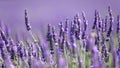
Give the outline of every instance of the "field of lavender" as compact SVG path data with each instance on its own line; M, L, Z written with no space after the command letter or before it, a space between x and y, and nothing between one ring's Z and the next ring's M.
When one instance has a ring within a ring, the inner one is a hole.
M27 38L21 39L19 39L16 34L16 39L14 40L10 34L9 29L8 27L4 25L5 27L4 29L3 26L0 26L0 68L120 68L120 16L118 15L115 23L112 12L112 11L109 5L108 9L108 13L106 17L101 19L100 14L96 9L95 11L94 20L93 24L92 29L88 28L89 24L85 16L85 14L86 13L82 12L82 17L80 18L79 14L77 14L75 15L73 20L69 21L71 20L65 19L67 20L63 23L64 22L60 22L57 30L56 27L54 25L48 24L45 38L43 37L36 36L32 30L31 31L31 26L28 20L28 17L26 9L25 12L25 22L26 30L30 36L30 39L25 39ZM113 31L113 24L116 24L116 29L115 27ZM86 31L88 30L89 32Z

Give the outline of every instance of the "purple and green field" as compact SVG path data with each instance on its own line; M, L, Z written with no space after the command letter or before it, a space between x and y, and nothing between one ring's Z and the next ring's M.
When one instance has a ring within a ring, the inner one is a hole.
M0 0L0 68L120 68L120 10L119 5L120 7L120 1L118 0L110 0L112 1L106 0L107 1L101 0L102 1L92 0L88 1L82 0L53 0L49 1L45 0L25 0L21 1L13 0Z

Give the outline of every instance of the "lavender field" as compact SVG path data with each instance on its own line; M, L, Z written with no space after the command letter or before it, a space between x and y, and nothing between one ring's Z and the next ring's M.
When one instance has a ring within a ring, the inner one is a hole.
M120 25L119 4L120 2L116 0L114 1L94 1L94 5L91 1L85 2L81 0L81 3L79 0L77 1L65 1L62 0L57 2L61 3L59 5L56 1L52 1L48 3L47 1L37 1L43 3L38 3L31 0L29 4L27 0L23 2L18 1L14 0L8 2L7 0L1 0L0 3L0 68L120 68ZM46 5L48 6L44 6L44 3L48 4ZM2 5L6 3L4 6L4 9ZM39 8L43 8L41 10L37 9ZM37 7L33 6L37 4ZM74 8L77 6L79 8ZM13 5L13 1L15 2ZM52 3L52 7L51 9L51 5ZM11 6L8 8L6 7ZM117 4L112 4L115 3ZM92 7L94 8L89 8ZM82 12L77 12L80 11Z
M97 10L95 10L94 15L94 20L93 24L89 24L85 14L84 11L80 14L76 14L73 19L67 19L63 22L58 23L58 27L54 25L49 24L47 25L43 25L47 28L45 31L45 35L36 35L32 29L32 25L29 21L29 15L27 10L25 10L24 15L24 25L28 36L22 35L18 36L18 34L12 35L10 29L7 25L1 23L0 28L0 68L120 68L120 16L118 15L114 18L112 13L113 13L111 8L109 5L106 16L102 19L100 12ZM88 27L89 25L93 27L89 28ZM115 29L113 26L116 25Z

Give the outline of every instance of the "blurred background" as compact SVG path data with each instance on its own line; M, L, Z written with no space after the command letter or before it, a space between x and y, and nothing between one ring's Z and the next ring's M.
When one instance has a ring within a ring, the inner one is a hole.
M120 0L0 0L0 20L1 22L6 24L14 31L20 32L24 32L26 31L25 27L24 18L24 11L26 8L28 13L29 19L29 21L32 27L33 31L38 32L36 31L40 31L44 32L44 29L46 29L48 23L52 23L50 24L55 25L62 21L63 22L64 22L66 18L71 19L75 16L76 13L79 13L81 16L81 12L84 11L89 24L93 23L94 16L94 12L96 8L100 13L102 18L104 18L107 14L107 9L108 5L110 5L113 11L114 16L116 17L117 14L120 14L120 7L119 9L120 4Z

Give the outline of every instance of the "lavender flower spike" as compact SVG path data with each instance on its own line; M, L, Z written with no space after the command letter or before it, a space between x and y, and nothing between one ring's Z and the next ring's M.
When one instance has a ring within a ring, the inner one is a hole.
M85 13L83 12L82 11L83 22L84 26L82 34L82 39L86 38L85 37L85 32L87 29L87 25L88 25L87 21L85 17Z
M98 19L98 12L99 11L95 10L95 14L94 23L92 29L95 29L97 25Z
M27 10L25 10L25 23L27 31L31 30L31 27L28 21Z
M84 11L82 11L82 14L84 26L84 31L86 31L88 23L88 21L86 19Z
M8 41L3 31L1 29L0 32L2 38L5 42L5 44L8 44Z
M117 19L117 31L116 32L118 35L119 37L120 29L120 16L118 14Z
M105 33L107 30L107 26L108 20L108 16L106 16L105 19Z
M109 15L110 19L109 17L110 22L109 31L108 29L107 37L109 37L110 36L113 29L113 25L112 27L113 23L113 18L112 11L109 5L108 10Z

